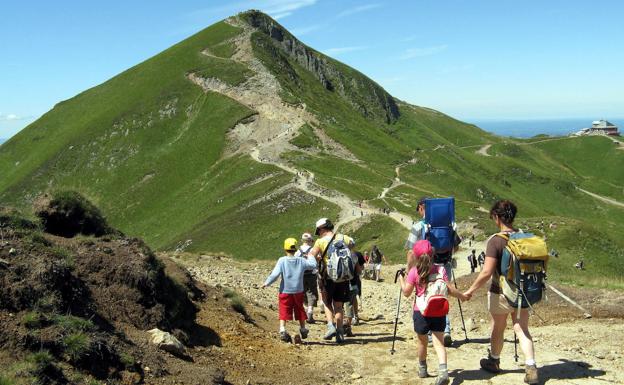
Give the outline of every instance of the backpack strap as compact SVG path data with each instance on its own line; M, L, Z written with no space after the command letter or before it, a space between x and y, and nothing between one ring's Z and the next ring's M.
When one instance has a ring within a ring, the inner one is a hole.
M322 253L321 258L322 270L324 275L326 274L327 269L327 265L325 261L325 257L330 246L333 242L337 234L335 232L332 237L328 243L325 249Z

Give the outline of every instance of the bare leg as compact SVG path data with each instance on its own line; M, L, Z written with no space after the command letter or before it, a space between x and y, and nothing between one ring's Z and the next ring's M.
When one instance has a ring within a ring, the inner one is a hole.
M520 318L519 322L516 318L516 312L512 313L513 327L515 332L518 337L520 344L521 349L523 352L526 360L534 360L534 347L531 334L528 329L529 315L528 309L522 309L520 313Z
M327 322L329 323L333 323L334 321L334 314L333 309L334 309L330 300L329 299L326 291L322 291L322 298L324 306L324 310L326 317Z
M343 324L343 303L341 302L334 301L333 303L333 307L335 311L336 328L338 329L342 328Z
M506 326L507 318L508 314L491 314L492 319L491 340L491 354L498 357L503 349L504 339L504 333Z
M428 341L428 337L426 334L422 335L421 334L417 334L418 339L417 344L418 358L420 362L426 361L427 353Z
M435 350L438 357L439 363L440 364L446 364L447 360L446 349L445 349L443 340L444 334L443 332L434 332L432 333L433 339L433 346Z

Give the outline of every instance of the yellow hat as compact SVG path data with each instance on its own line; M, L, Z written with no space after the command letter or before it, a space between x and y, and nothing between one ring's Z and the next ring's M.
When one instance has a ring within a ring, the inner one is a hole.
M294 238L287 238L284 242L284 250L289 251L296 251L297 247L297 240Z

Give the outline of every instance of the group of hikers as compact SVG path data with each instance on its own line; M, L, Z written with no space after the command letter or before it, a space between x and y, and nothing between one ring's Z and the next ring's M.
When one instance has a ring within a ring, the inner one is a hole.
M490 346L487 357L480 360L480 368L491 373L500 373L500 355L502 351L507 320L511 316L514 331L525 357L525 383L538 384L538 376L532 339L529 329L529 313L527 307L512 305L502 292L507 288L503 285L501 264L506 246L518 231L512 226L518 209L510 200L500 200L494 203L490 211L490 217L501 231L488 239L480 272L468 290L462 292L448 282L453 278L453 252L457 251L461 240L454 230L450 250L436 250L427 231L429 225L425 219L425 207L429 198L423 198L418 201L417 210L422 219L414 223L405 243L406 257L406 268L396 272L402 293L406 298L416 293L413 305L413 327L417 335L418 375L422 378L428 377L426 356L428 343L432 343L439 363L435 385L449 384L446 348L452 346L451 327L446 296L453 296L462 301L469 301L477 290L490 281L487 306L491 316ZM352 334L351 326L358 323L357 296L362 294L360 276L367 261L361 253L355 250L355 241L349 236L335 232L333 223L328 218L321 218L316 222L315 229L316 241L309 232L301 236L302 245L297 247L297 239L289 238L284 241L285 256L280 258L262 287L268 286L280 277L279 302L280 338L287 343L293 340L286 329L286 321L296 319L299 323L299 334L295 336L295 342L308 338L307 322L314 322L313 309L317 301L319 287L327 325L326 333L323 338L329 340L334 339L339 344Z

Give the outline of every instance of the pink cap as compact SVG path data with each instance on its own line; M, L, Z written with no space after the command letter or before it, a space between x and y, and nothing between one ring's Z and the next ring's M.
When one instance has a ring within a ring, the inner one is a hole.
M425 254L427 254L430 256L434 255L433 254L433 249L431 243L427 240L418 240L414 245L412 249L413 255L417 258Z

